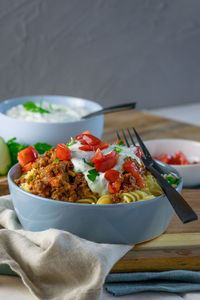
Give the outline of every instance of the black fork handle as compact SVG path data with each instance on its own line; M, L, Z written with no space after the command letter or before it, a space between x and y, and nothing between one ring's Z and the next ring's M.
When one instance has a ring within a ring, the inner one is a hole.
M161 187L165 193L168 199L175 211L178 216L183 223L187 223L198 219L198 217L191 207L188 204L184 199L165 179L152 165L147 165L145 164L147 168L154 176L157 180Z

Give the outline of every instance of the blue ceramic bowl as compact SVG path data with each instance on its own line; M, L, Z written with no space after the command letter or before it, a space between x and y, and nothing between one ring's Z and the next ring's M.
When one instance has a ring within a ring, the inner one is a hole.
M41 231L51 228L55 228L68 231L78 236L95 242L121 244L131 244L140 243L155 238L164 232L168 226L173 216L174 212L170 204L165 195L160 196L152 199L131 203L100 205L82 204L58 201L37 196L27 192L18 187L13 181L21 176L21 170L19 164L15 164L8 173L8 180L10 192L15 210L20 222L25 229L31 231ZM159 164L166 169L166 173L170 172L176 174L180 177L179 173L173 168L162 163ZM180 192L182 188L182 179L176 190Z
M102 134L103 130L104 120L104 116L102 115L97 116L86 119L71 122L67 122L59 123L61 122L49 123L41 123L28 121L12 118L6 115L5 116L5 112L13 106L15 106L19 104L23 104L28 101L33 101L39 103L41 99L49 103L56 104L60 104L75 107L77 110L81 108L86 110L88 113L96 111L102 109L102 106L95 102L85 99L65 96L47 95L40 95L36 96L31 96L15 98L6 100L0 103L0 134L6 141L16 136L18 142L33 145L38 142L45 142L55 146L59 143L65 143L70 140L70 138L75 136L79 134L84 131L89 130L94 135L100 138Z

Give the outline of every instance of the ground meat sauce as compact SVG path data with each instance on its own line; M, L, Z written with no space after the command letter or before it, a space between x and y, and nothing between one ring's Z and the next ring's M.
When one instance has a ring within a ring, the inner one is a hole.
M86 198L89 196L94 196L98 198L101 196L99 194L91 191L85 178L84 174L80 172L76 173L74 171L74 167L71 161L61 161L56 159L56 152L55 148L50 149L52 150L46 151L44 155L38 157L32 165L32 170L28 173L26 173L30 175L23 174L20 178L15 180L15 182L19 187L27 183L29 192L42 197L49 198L62 201L71 202L76 202L77 200ZM124 192L134 191L139 188L136 183L135 177L130 174L123 171L122 168L121 179L121 184L119 192L111 195L113 203L117 203L121 202L120 195ZM145 174L146 170L143 166L139 165L137 161L130 157L126 157L123 161L134 161L134 162L140 171L141 174Z

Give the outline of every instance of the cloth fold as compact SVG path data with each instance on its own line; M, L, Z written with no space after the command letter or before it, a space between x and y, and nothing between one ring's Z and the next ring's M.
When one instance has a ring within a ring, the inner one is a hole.
M51 229L40 232L32 232L23 230L16 216L10 196L0 197L0 265L8 265L15 272L19 275L24 283L34 295L41 299L66 300L94 300L99 298L105 278L114 264L130 250L133 246L123 245L97 244L80 238L68 232L54 229Z
M182 293L196 291L200 291L200 271L176 270L172 271L156 272L141 272L131 273L113 274L109 274L106 279L105 286L106 290L110 293L116 296L126 295L141 292L154 291L165 292Z

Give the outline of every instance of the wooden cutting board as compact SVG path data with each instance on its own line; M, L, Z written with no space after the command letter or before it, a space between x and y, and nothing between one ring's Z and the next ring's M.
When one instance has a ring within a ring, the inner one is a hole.
M147 271L159 271L180 269L191 270L200 270L200 190L183 190L183 196L199 216L199 220L197 221L186 224L182 224L180 220L175 215L166 232L157 238L148 242L142 243L137 245L130 251L119 261L115 265L111 271L116 273L123 272L131 272L138 271L142 272ZM7 177L0 177L0 196L8 193Z

